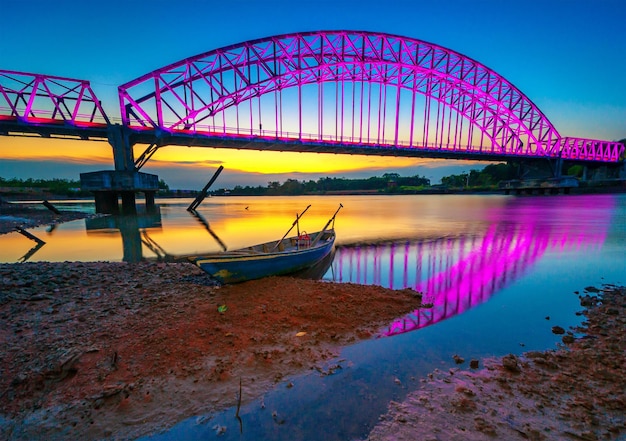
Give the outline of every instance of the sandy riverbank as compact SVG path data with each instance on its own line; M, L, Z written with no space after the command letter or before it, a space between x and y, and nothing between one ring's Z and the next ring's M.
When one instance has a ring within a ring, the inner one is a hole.
M323 375L325 361L337 356L343 346L371 337L392 320L419 307L422 299L413 291L391 291L382 288L288 278L270 278L231 286L215 287L203 272L190 264L140 263L62 263L0 264L0 357L0 422L0 439L127 439L162 429L193 415L205 414L235 405L241 377L243 404L259 396L287 376L317 370Z
M0 197L0 234L5 234L14 231L17 227L26 229L33 228L37 226L61 223L93 216L82 212L62 210L59 210L58 214L44 207L38 202L31 204L11 203L4 201Z

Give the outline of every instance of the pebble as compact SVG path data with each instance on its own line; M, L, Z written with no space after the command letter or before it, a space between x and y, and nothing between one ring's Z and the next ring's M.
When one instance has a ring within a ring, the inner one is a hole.
M552 329L552 333L557 334L557 335L564 334L565 332L564 328L563 328L559 326L553 326Z

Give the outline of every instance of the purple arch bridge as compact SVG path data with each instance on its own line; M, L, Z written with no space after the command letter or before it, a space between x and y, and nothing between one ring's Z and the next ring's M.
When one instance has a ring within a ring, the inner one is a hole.
M231 45L188 58L149 73L118 87L121 123L113 124L86 81L0 70L0 135L36 133L45 136L75 136L82 139L107 139L113 146L115 171L135 174L159 148L170 145L286 151L491 160L495 161L545 159L555 162L558 176L562 160L589 163L615 163L623 160L624 146L619 142L562 136L536 105L522 92L502 76L479 62L452 50L417 39L381 33L349 31L318 31L275 36ZM149 146L136 159L133 147L138 144Z

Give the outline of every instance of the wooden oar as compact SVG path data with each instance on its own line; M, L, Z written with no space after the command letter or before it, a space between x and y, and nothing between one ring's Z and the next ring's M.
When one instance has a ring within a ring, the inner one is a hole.
M296 219L293 223L289 229L285 234L276 244L269 252L274 251L287 236L290 233L294 226L298 224L299 220L306 212L311 206L312 205L308 205L303 212L298 215L296 215Z
M317 243L321 238L323 234L331 223L332 221L334 224L334 219L342 207L343 209L343 205L340 203L338 208L334 214L328 221L324 227L315 238L311 243L311 247L315 246Z

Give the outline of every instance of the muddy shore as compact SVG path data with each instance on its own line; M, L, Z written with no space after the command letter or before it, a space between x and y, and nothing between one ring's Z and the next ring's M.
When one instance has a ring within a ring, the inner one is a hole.
M421 305L421 297L411 290L392 291L377 287L328 283L288 278L272 278L233 286L217 287L193 265L156 263L42 263L0 264L0 393L0 439L14 440L73 439L131 439L166 428L191 415L206 414L236 405L241 377L243 404L254 400L288 376L313 371L323 375L325 362L337 355L343 346L375 336L383 326ZM369 435L368 440L492 440L496 439L569 440L626 439L626 289L604 286L599 292L591 287L579 296L586 321L581 329L563 331L563 344L553 350L474 361L457 358L459 368L444 372L435 370L403 403L390 402L389 411ZM5 204L0 211L0 233L13 231L16 217L24 228L84 217L82 213L67 213L68 219L44 210L6 213Z
M231 286L215 287L201 270L190 264L140 263L63 263L0 264L0 352L0 414L4 415L0 430L1 439L129 439L168 427L189 416L204 414L235 405L241 377L243 404L259 396L288 375L323 370L325 361L337 356L343 346L372 337L394 319L421 306L421 297L411 290L393 291L375 287L287 278L270 278Z
M414 440L417 434L424 440L622 440L626 439L626 288L607 287L596 293L596 289L589 287L590 292L580 297L586 320L576 333L566 333L558 327L553 328L554 333L563 334L563 343L555 350L528 352L519 357L511 354L501 358L482 360L483 369L452 369L448 372L437 371L429 375L419 390L412 393L401 403L391 402L387 413L369 435L368 441Z

